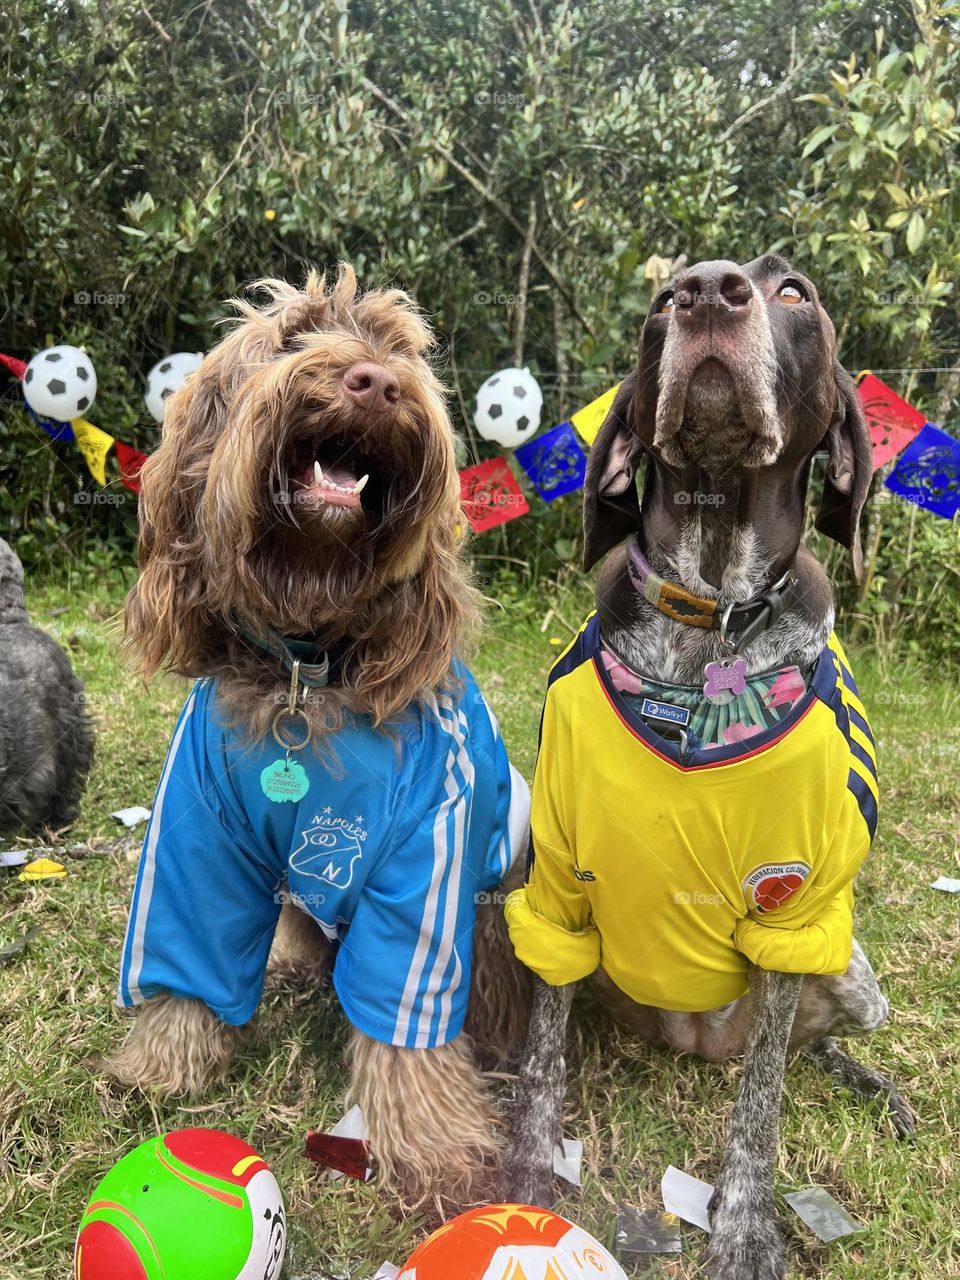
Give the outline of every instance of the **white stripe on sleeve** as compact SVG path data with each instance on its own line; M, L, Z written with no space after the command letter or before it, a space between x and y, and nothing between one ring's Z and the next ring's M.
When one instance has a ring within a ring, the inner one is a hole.
M139 892L136 915L132 915L128 924L128 938L133 936L129 971L126 982L132 1002L141 1003L144 998L139 987L144 958L144 941L156 870L156 849L161 826L165 795L181 740L192 715L197 691L196 686L188 698L168 754L153 807L149 838L142 855L143 863L139 879ZM123 974L121 972L120 1001L122 1005ZM127 939L122 953L126 955Z
M510 849L508 865L504 865L504 876L526 855L529 839L531 802L531 793L526 781L516 768L510 762L509 767L511 790L507 824Z

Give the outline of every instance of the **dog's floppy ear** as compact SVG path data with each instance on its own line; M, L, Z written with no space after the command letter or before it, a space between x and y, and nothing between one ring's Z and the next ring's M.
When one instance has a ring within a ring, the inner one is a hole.
M640 528L640 505L635 481L643 449L634 424L634 397L637 376L631 373L622 384L589 452L585 476L583 514L584 534L583 566L587 571L611 548Z
M850 551L854 580L860 584L863 572L863 559L859 528L860 518L869 488L872 474L872 444L854 381L837 362L835 373L838 403L824 440L829 453L821 500L815 523L816 528Z

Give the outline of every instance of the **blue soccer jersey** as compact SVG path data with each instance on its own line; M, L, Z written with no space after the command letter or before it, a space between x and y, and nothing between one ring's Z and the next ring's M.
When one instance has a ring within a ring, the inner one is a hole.
M466 668L457 667L462 689L412 709L391 734L375 731L365 719L355 719L323 742L321 755L308 748L293 757L306 770L307 790L300 798L269 800L261 785L261 773L285 755L273 739L252 743L218 717L215 681L201 681L191 691L175 729L145 837L123 953L119 1001L129 1007L162 993L202 1000L227 1024L248 1022L259 1002L270 947L285 892L312 915L337 947L333 981L346 1015L359 1030L377 1040L409 1048L439 1047L459 1035L466 1015L477 895L496 886L525 851L529 810L528 786L509 763L495 719Z

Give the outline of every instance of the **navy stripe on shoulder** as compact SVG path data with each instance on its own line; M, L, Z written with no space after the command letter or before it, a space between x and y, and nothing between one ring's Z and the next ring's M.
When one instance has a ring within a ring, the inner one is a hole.
M811 680L811 686L820 700L836 711L836 704L840 702L838 683L839 678L834 661L835 654L827 645L821 653L817 661Z
M568 649L551 668L548 678L548 687L558 679L570 673L585 662L591 659L597 649L599 642L599 616L594 612Z
M858 743L850 737L848 741L851 753L855 757L869 770L875 781L878 781L877 767L868 752Z
M838 657L837 659L839 663L842 677L845 685L850 692L859 697L859 690L855 679L852 673L843 661Z
M877 829L878 815L877 804L872 792L866 783L855 770L851 769L848 776L848 788L854 796L869 831L871 840L874 838Z
M866 719L858 712L856 708L848 705L846 709L851 723L855 725L873 744L874 742L873 735L870 727Z

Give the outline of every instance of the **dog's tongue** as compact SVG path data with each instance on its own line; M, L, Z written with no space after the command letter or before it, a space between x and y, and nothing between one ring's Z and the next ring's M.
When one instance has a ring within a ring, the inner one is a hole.
M326 464L322 466L323 481L344 487L350 487L356 484L357 478L355 471L349 464L343 463Z

